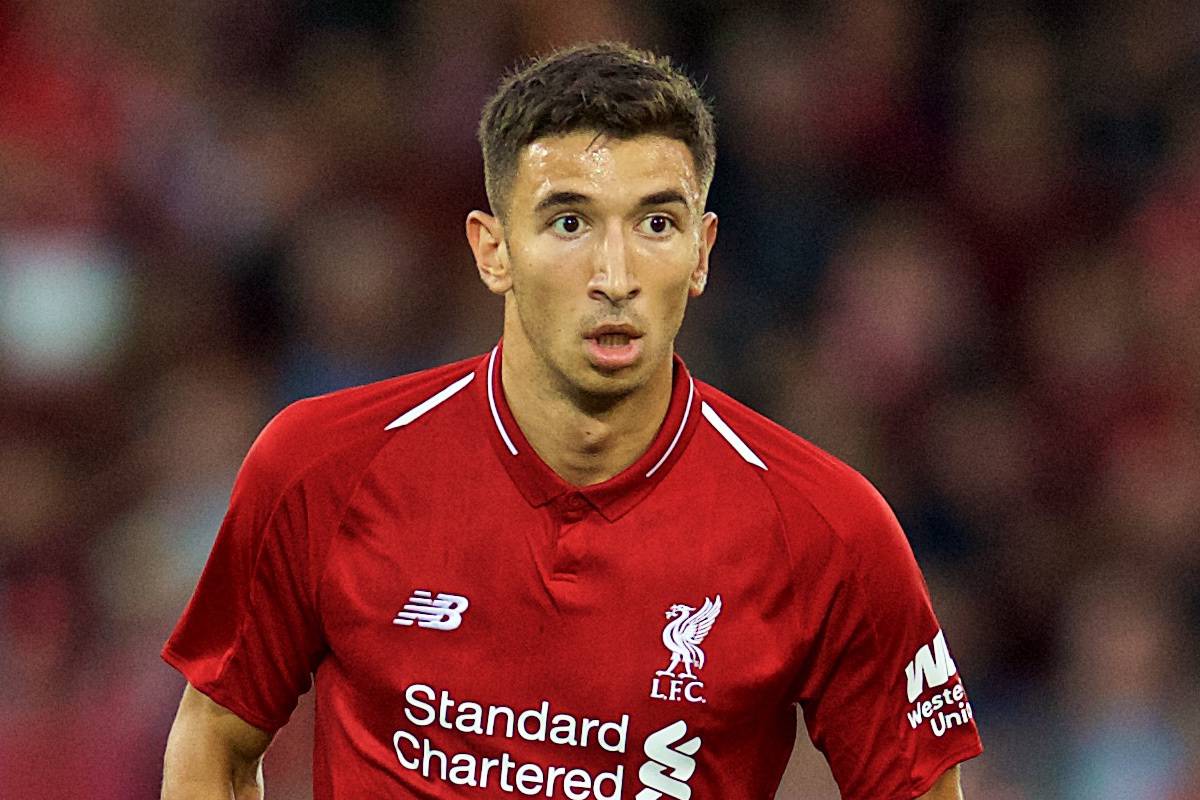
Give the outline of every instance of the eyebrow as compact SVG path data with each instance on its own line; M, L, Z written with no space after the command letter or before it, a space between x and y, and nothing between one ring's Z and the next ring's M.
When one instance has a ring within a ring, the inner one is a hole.
M675 203L688 206L687 200L681 192L672 189L653 193L642 198L639 204L641 207L664 205Z
M549 209L561 206L576 205L586 203L589 199L587 196L577 192L563 191L556 191L548 195L539 202L534 209L535 213L539 213Z
M561 206L580 205L589 202L591 198L581 193L569 191L555 191L543 198L535 207L534 212L538 213ZM675 203L688 206L687 200L681 192L672 189L652 193L641 198L638 205L642 207L665 205Z

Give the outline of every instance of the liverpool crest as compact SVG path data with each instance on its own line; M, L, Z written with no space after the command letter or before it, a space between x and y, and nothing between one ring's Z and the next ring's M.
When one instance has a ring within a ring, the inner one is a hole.
M704 686L695 671L705 666L705 654L700 646L710 631L722 609L721 596L717 595L715 601L707 597L699 609L683 604L674 604L666 612L667 623L662 631L662 640L670 655L670 660L665 669L657 670L653 679L650 694L652 698L674 701L706 702L701 692Z

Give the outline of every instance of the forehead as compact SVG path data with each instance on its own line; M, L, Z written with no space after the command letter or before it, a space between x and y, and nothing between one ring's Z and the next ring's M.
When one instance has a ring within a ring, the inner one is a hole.
M694 207L699 207L701 191L692 153L681 140L650 134L624 139L600 135L593 131L579 131L566 134L539 138L523 148L518 158L512 196L515 204L532 206L551 192L571 191L599 198L641 197L665 189L675 189L689 199Z

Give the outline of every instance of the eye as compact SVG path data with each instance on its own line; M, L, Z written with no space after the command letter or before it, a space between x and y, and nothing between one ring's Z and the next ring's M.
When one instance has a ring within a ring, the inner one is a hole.
M673 219L667 215L661 214L653 214L643 219L638 227L645 233L655 236L664 236L676 227Z
M570 214L565 214L554 219L551 223L551 229L556 233L562 236L573 237L579 234L584 229L584 224L582 220L578 215Z

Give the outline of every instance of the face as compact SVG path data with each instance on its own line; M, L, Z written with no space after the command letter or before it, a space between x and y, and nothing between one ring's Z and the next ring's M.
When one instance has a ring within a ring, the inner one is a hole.
M484 283L505 298L505 347L531 353L536 368L563 390L593 396L625 395L670 370L674 339L681 325L688 298L703 292L717 223L715 215L703 212L704 194L690 150L678 140L652 134L624 140L601 137L587 131L536 140L521 151L504 221L476 211L468 220L468 231Z

